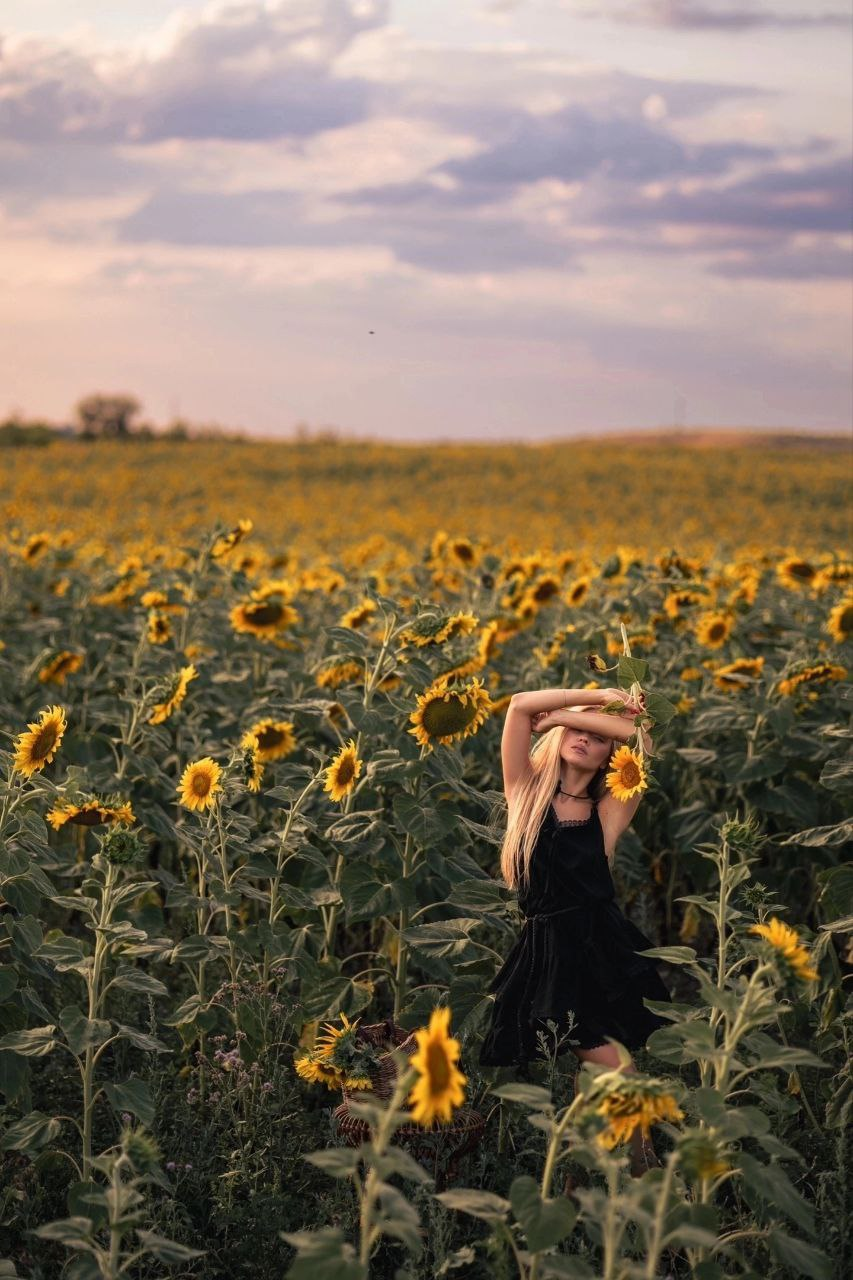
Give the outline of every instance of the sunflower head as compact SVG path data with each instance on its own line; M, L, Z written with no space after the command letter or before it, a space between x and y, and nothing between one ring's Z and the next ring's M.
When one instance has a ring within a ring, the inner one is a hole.
M750 926L748 932L758 935L764 940L766 953L773 962L784 981L789 984L799 982L806 983L819 980L819 973L811 967L808 949L802 944L795 930L776 917L771 917L768 923L761 923Z
M222 789L220 782L222 771L221 766L210 757L205 758L187 765L182 775L177 791L182 805L190 810L203 811L211 806Z
M611 755L610 770L606 776L607 787L617 799L624 802L634 795L646 789L648 784L643 758L624 743Z
M19 734L16 740L13 762L13 768L29 778L52 761L60 745L67 726L64 708L52 705L40 712L37 721L28 723L28 730Z
M465 1096L463 1087L468 1078L456 1066L460 1052L460 1042L449 1035L450 1008L445 1006L433 1009L428 1027L420 1029L415 1033L418 1049L411 1059L411 1064L419 1075L408 1096L413 1119L418 1124L429 1128L436 1119L447 1121L451 1119L454 1108L463 1105Z
M339 801L352 792L363 767L363 761L359 758L354 740L350 739L348 743L340 750L325 771L326 778L323 789L328 791L333 801Z
M443 676L433 683L418 699L417 709L409 716L414 726L407 731L421 744L432 748L438 743L446 745L475 733L491 714L491 698L481 682L476 676L466 684L451 685L449 676Z

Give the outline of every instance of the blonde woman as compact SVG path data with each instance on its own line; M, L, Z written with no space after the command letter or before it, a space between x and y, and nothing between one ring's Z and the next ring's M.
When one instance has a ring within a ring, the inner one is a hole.
M635 732L633 719L641 710L622 689L550 689L517 693L510 699L502 737L502 766L509 821L499 857L503 879L517 894L525 925L488 990L496 996L479 1058L481 1066L523 1064L543 1056L535 1035L550 1017L562 1033L567 1029L569 1009L574 1013L573 1045L558 1047L560 1054L570 1047L579 1060L617 1067L617 1052L608 1035L629 1049L643 1046L650 1032L668 1021L644 1006L643 999L671 1000L652 959L636 953L654 945L622 912L616 903L611 871L617 842L636 814L642 792L623 802L611 795L604 782L613 750ZM595 708L618 699L625 703L623 714L605 714ZM651 754L651 737L644 732L644 749ZM657 1159L645 1145L646 1164ZM635 1164L643 1152L635 1142ZM532 734L541 735L531 749Z

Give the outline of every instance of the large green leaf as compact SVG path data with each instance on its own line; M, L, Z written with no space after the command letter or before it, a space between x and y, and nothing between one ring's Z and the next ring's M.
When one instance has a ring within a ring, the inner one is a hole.
M525 1233L530 1250L538 1251L550 1248L566 1237L573 1229L577 1216L577 1209L566 1197L543 1198L537 1183L530 1175L520 1175L514 1179L510 1187L509 1196L514 1215Z
M57 1042L53 1034L56 1030L55 1025L51 1025L10 1032L0 1038L0 1049L11 1050L23 1056L44 1056L52 1051Z
M136 1115L141 1122L149 1128L153 1126L155 1117L155 1109L154 1100L148 1082L138 1077L132 1077L121 1083L106 1082L103 1087L111 1105L117 1113L126 1111Z
M59 1024L64 1032L66 1041L72 1052L79 1056L89 1047L96 1047L108 1039L111 1033L111 1023L107 1020L89 1020L77 1006L71 1005L63 1008L58 1015Z

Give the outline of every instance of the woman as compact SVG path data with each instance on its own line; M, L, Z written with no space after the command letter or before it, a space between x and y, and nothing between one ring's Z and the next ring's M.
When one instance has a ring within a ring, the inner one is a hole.
M622 802L607 790L605 779L613 749L634 734L633 717L642 710L620 689L547 690L515 693L509 703L502 738L503 781L508 810L507 830L501 850L501 871L507 886L518 891L518 902L525 919L523 930L488 989L495 995L490 1024L481 1047L480 1066L524 1064L543 1055L536 1034L550 1017L565 1034L571 1009L575 1023L557 1053L571 1049L580 1060L618 1067L617 1049L606 1037L611 1036L629 1049L643 1046L650 1032L668 1021L643 1005L645 999L671 1001L652 959L636 953L654 945L616 905L611 870L618 838L630 824L640 803L641 792ZM634 1132L632 1174L658 1160L638 1129ZM618 700L624 702L624 715L603 714L594 708ZM652 739L644 732L644 749L650 753ZM532 732L543 734L530 751Z

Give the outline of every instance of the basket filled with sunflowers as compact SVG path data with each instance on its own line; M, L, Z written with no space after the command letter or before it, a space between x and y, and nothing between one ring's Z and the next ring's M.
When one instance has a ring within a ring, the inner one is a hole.
M466 1079L455 1066L459 1051L459 1042L447 1035L449 1008L434 1009L429 1027L409 1032L390 1020L359 1027L359 1018L352 1023L343 1011L339 1016L340 1026L327 1022L314 1044L295 1059L296 1071L303 1077L342 1091L343 1099L333 1112L336 1130L349 1146L359 1146L371 1137L368 1122L350 1111L350 1101L368 1092L386 1103L394 1092L397 1076L396 1049L407 1055L419 1076L408 1097L413 1124L398 1127L394 1138L435 1176L438 1187L454 1177L460 1158L475 1147L484 1129L484 1116L464 1104L462 1085Z

